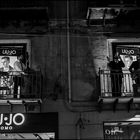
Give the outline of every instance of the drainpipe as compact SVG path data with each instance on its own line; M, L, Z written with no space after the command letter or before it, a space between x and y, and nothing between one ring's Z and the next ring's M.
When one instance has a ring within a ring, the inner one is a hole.
M69 0L67 0L67 49L68 63L68 95L69 103L71 103L71 72L70 59L70 41L69 28L70 21L69 20L70 16L69 18Z

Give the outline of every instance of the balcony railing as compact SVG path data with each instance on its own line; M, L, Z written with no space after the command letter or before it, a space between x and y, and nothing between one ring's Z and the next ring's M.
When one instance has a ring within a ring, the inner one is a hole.
M135 74L135 78L130 72L131 71L122 71L122 73L115 73L117 72L111 73L110 70L99 70L100 86L100 93L101 93L100 97L131 97L135 96L136 97L140 97L140 82L138 80L140 76L140 74L138 73Z
M24 74L15 74L15 72L0 72L0 99L14 99L31 98L41 98L42 81L41 77L41 73L39 72L32 72L22 75Z

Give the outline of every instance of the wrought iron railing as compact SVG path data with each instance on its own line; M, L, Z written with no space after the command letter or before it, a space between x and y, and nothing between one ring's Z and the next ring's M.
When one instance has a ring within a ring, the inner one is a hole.
M15 72L11 71L13 72L0 72L0 99L9 99L14 98L18 99L25 98L41 98L42 82L41 73L39 72L30 72L23 74Z
M130 71L124 70L121 72L123 73L119 72L120 73L113 71L115 72L110 72L110 70L99 70L99 80L101 97L119 97L136 96L140 96L140 82L138 82L139 76L140 78L140 74L139 72L134 74L130 73Z

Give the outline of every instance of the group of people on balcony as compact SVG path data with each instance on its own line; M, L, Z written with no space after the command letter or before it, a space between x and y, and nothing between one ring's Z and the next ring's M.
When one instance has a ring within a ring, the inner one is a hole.
M134 91L136 90L133 88L140 84L140 58L138 54L137 57L137 61L133 61L133 57L130 55L125 55L124 58L124 63L121 58L118 52L117 51L112 61L111 62L108 56L107 58L108 62L108 66L110 69L111 75L110 73L111 78L112 96L115 97L126 96L130 94L130 92L132 97L132 93L136 93ZM122 94L122 86L124 91ZM125 94L127 95L122 95Z
M12 66L10 66L10 57L6 56L2 57L1 59L2 67L0 69L0 88L1 86L0 94L2 97L10 95L12 95L16 98L18 98L19 92L22 82L21 74L25 74L24 71L26 68L26 67L22 61L23 59L23 55L19 55L18 57L17 55L17 59L14 63L12 68ZM2 89L2 87L8 88L6 89Z

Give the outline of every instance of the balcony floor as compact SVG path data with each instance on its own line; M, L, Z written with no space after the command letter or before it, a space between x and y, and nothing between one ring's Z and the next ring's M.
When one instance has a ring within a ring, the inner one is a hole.
M132 100L133 100L133 103L140 103L140 97L99 97L98 102L100 102L102 100L103 103L112 103L116 101L117 98L118 102L119 103L127 103Z

